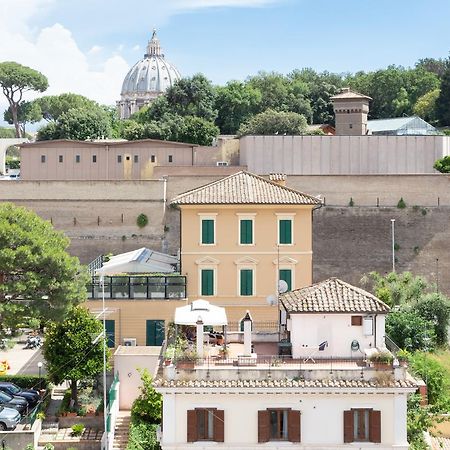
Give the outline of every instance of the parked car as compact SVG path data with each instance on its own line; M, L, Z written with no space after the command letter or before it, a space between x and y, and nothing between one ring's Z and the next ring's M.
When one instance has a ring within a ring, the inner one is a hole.
M11 430L15 429L17 425L21 421L21 416L17 409L7 407L0 405L0 431Z
M22 415L26 414L28 410L28 402L24 398L16 396L12 396L2 391L0 391L0 405L6 406L15 409Z
M40 399L39 393L37 390L27 389L23 389L11 382L0 382L0 390L12 396L17 396L22 397L26 399L30 407L33 408L37 404Z

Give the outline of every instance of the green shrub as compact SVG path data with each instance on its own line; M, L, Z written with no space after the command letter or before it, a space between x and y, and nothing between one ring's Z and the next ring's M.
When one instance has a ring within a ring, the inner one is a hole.
M395 243L394 246L394 250L397 251L401 248L400 245L401 244Z
M450 173L450 155L446 155L448 156L445 156L441 159L439 159L435 162L433 167L437 170L442 173Z
M157 440L156 432L158 425L156 424L149 424L143 421L139 420L133 420L130 426L129 439L126 450L160 450L160 446Z
M20 387L26 389L39 389L40 386L42 386L42 389L49 389L49 382L47 378L43 377L42 376L41 381L38 376L14 375L4 375L0 377L0 381L7 382L11 382L16 384Z
M161 419L162 399L161 394L157 393L152 384L153 381L151 376L147 369L138 370L141 376L142 384L140 388L141 392L139 396L134 402L132 406L131 415L135 420L143 420L146 422L156 424L160 423Z
M145 227L148 223L148 216L143 213L141 213L137 218L136 222L139 228L141 228Z
M78 423L80 424L76 424L72 425L71 430L72 428L72 433L71 431L72 436L80 436L82 435L85 428L84 424Z
M402 196L397 205L397 208L402 209L406 208L407 205L406 204L403 198Z
M427 215L427 211L424 207L421 211L422 216L423 216Z
M351 197L348 205L349 207L353 207L354 205L354 201L352 197Z

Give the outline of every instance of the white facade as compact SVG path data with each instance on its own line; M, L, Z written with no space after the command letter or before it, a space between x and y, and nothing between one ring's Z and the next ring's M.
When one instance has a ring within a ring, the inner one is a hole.
M288 331L290 331L290 340L292 344L292 355L294 359L303 358L310 356L348 358L363 357L364 349L385 348L385 314L368 315L355 313L351 314L333 314L329 313L315 314L308 314L291 314L288 324ZM361 325L352 325L352 316L361 317ZM328 342L328 346L322 351L314 350L324 341ZM352 350L352 341L358 341L359 350Z
M338 449L377 449L382 450L393 449L404 450L408 449L406 430L406 411L407 393L413 389L330 389L326 390L314 389L294 390L270 389L256 390L248 389L244 390L234 389L225 390L205 389L201 390L159 389L163 393L164 423L163 436L161 444L163 450L178 450L192 448L204 450L212 448L258 450L262 448L272 450L288 448L333 450ZM300 411L301 443L296 443L277 441L258 443L258 411L267 408L289 408ZM381 411L381 444L357 442L344 444L343 423L343 412L353 408L371 408ZM216 408L224 411L224 442L201 442L187 443L187 411L196 408Z

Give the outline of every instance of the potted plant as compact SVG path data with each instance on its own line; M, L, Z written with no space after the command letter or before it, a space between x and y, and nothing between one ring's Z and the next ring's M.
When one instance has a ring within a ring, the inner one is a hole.
M229 352L229 348L228 350L227 346L223 345L219 350L219 356L224 359L228 357Z
M407 367L410 355L410 354L407 350L401 349L397 352L396 358L398 359L400 366L405 367Z
M186 349L180 356L178 361L177 362L177 368L184 369L193 369L195 365L195 363L198 358L198 356L195 350L190 349Z
M392 354L388 351L378 351L369 356L369 360L372 364L374 368L379 369L387 369L392 368L393 358Z

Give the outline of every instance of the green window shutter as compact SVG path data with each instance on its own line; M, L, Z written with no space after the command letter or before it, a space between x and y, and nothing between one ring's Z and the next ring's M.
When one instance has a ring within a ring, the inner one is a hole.
M249 269L242 269L240 272L240 295L245 296L249 296L253 295L253 270Z
M280 280L284 280L287 283L289 292L291 289L292 291L292 273L291 269L283 269L279 271L279 278Z
M201 271L201 295L208 296L214 295L214 271L211 269L204 269L202 270Z
M115 346L115 320L105 320L105 329L106 333L107 347L112 348L116 347Z
M282 244L292 244L292 220L288 219L284 219L279 221L279 243Z
M253 231L252 222L254 222L250 219L240 220L240 243L243 244L252 244L253 242Z
M201 239L202 244L214 244L214 220L210 219L203 219L202 222L202 241Z

